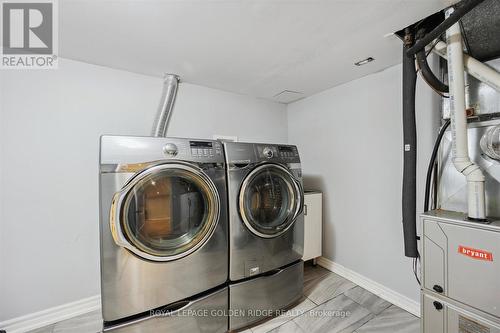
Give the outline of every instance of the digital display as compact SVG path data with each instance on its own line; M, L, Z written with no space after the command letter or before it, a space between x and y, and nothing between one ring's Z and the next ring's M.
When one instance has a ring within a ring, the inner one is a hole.
M278 150L281 152L293 152L293 148L292 147L280 146L279 145Z
M199 148L212 148L213 144L212 142L196 141L190 141L190 147Z

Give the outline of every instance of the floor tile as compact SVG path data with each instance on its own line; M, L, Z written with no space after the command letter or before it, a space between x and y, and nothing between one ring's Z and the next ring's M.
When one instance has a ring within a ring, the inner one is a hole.
M307 282L312 280L316 278L319 278L332 273L324 268L318 265L314 266L313 265L309 263L305 263L304 266L304 282Z
M354 283L334 273L331 273L309 281L304 283L304 294L315 303L319 305L335 297L356 286Z
M387 332L410 333L420 333L420 319L409 313L393 305L392 305L377 316L355 331L358 333L383 333Z
M271 333L310 333L305 331L300 327L300 326L293 321L289 321L284 324L268 332Z
M258 325L251 328L253 333L265 333L284 324L289 321L296 317L308 312L310 310L316 306L312 301L305 297L297 305L292 308L288 310L282 315L268 320Z
M336 274L330 272L318 266L307 265L305 269L304 276L304 298L296 305L280 316L268 320L246 330L241 333L265 333L269 332L278 333L320 333L324 332L341 333L384 333L389 332L412 333L420 333L420 322L418 318L403 310L381 299L375 295ZM56 324L30 331L29 333L95 333L101 331L102 322L100 310L60 322Z
M344 292L344 295L348 297L364 307L374 314L378 314L392 305L392 304L369 292L361 287L357 286Z
M372 313L346 296L341 295L318 306L307 313L293 320L296 323L306 332L311 333L320 333L324 332L335 333L350 333L363 325L375 316Z
M102 322L101 311L97 310L80 316L57 323L54 327L53 333L94 333L102 331Z

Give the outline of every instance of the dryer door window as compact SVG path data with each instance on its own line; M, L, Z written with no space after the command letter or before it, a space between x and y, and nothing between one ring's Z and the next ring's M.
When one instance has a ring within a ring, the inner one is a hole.
M176 163L156 166L146 170L136 176L117 197L115 216L111 218L111 222L116 224L113 234L118 243L144 258L157 261L165 261L177 259L191 253L203 245L213 232L219 219L220 207L219 197L215 186L208 176L196 167L184 164Z
M301 212L303 204L303 195L301 185L287 169L281 166L273 164L264 164L254 169L243 182L240 192L239 201L240 214L245 225L255 234L261 237L270 238L278 236L285 232L294 222L297 216Z

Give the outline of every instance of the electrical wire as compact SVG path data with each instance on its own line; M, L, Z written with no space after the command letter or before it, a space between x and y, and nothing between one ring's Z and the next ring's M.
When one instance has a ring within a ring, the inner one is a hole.
M424 212L427 212L429 209L430 187L433 173L437 168L436 158L443 138L445 133L451 122L451 120L447 119L440 129L433 149L428 167L426 179L425 193L424 204ZM419 272L418 268L420 263L420 254L417 250L417 257L413 259L413 271L415 278L419 285L422 285L419 277Z
M417 258L413 258L413 271L415 278L419 285L421 285L421 283L418 272L418 265L420 262L420 256L419 254Z
M440 129L434 145L427 171L425 188L424 207L424 212L427 212L429 209L430 187L431 184L432 174L435 167L437 154L443 137L445 133L451 122L451 120L447 119Z

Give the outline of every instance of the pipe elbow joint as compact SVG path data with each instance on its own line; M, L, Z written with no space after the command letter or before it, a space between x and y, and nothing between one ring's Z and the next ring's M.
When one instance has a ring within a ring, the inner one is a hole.
M454 157L453 160L453 164L458 172L464 174L465 170L466 170L473 165L474 165L468 157Z
M465 176L468 182L484 182L485 178L484 174L479 166L475 164L467 158L456 158L452 161L456 169Z
M468 168L463 171L464 176L465 175L468 182L485 182L485 177L483 172L480 167L474 164L471 164Z

